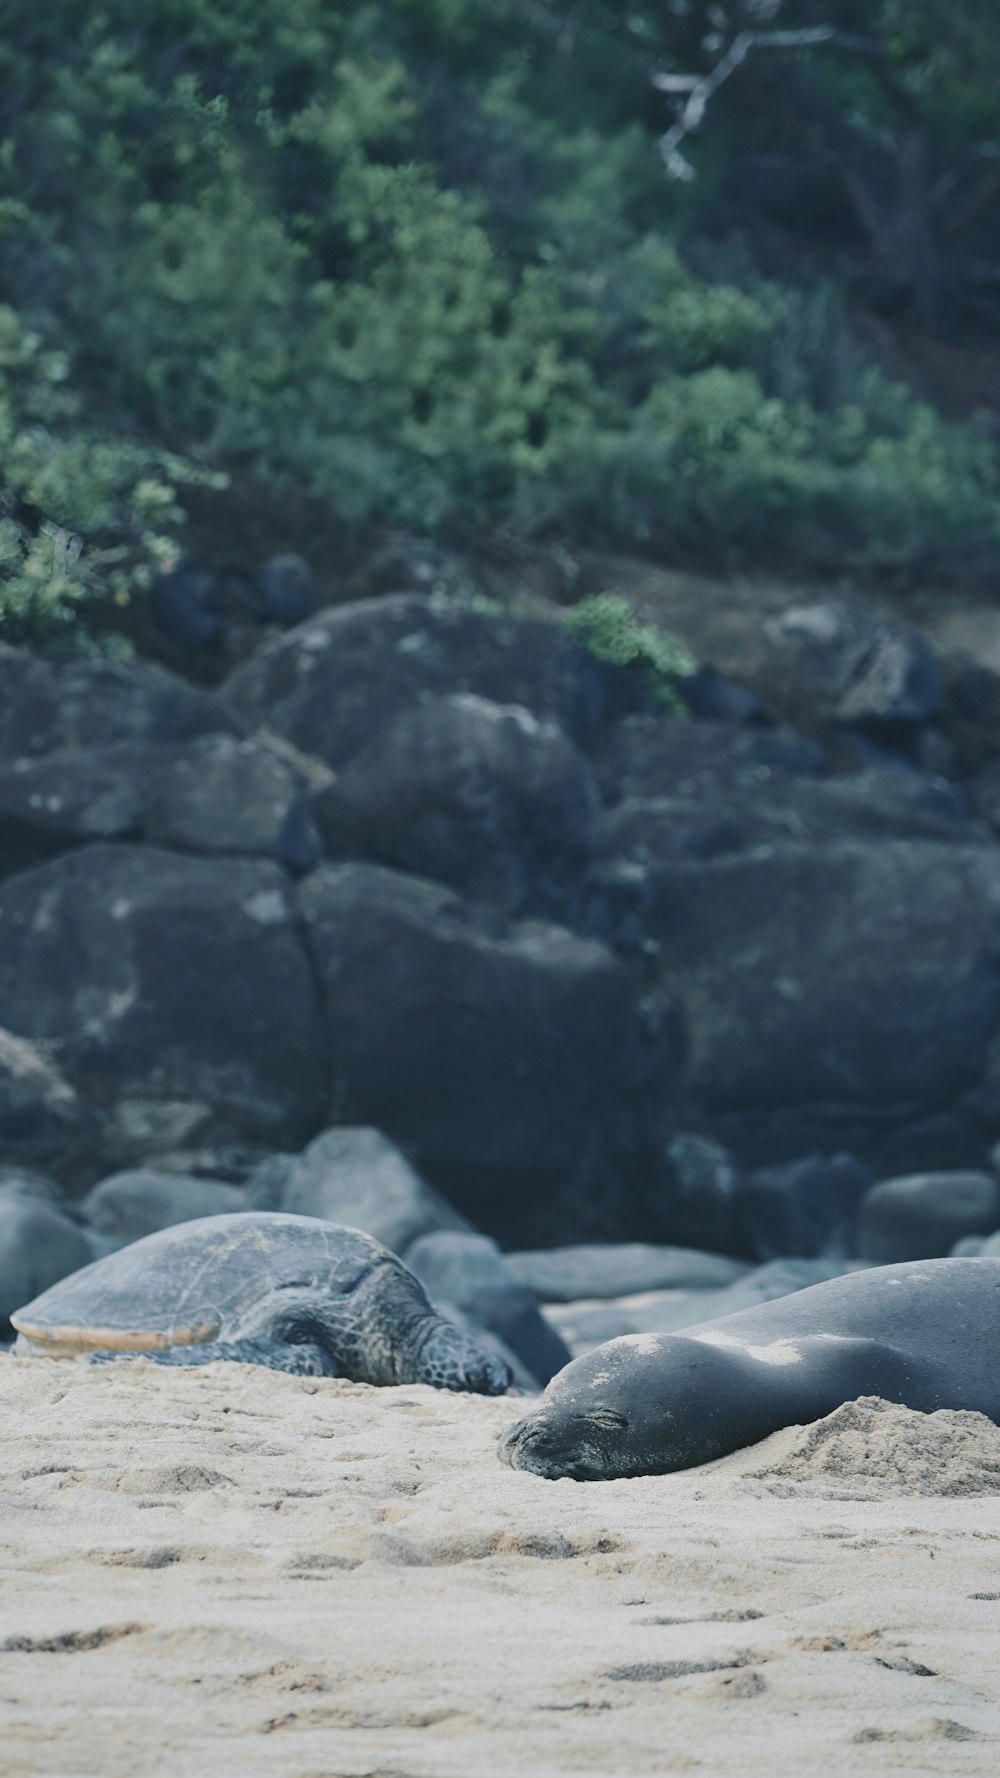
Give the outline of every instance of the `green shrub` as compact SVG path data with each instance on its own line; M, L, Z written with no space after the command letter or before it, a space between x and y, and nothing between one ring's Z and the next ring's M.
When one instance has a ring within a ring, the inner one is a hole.
M675 637L656 626L641 622L625 599L612 593L602 593L584 598L566 612L562 620L565 628L600 658L639 671L650 685L658 701L677 711L683 708L677 689L677 680L694 672L697 662Z
M352 9L314 0L155 0L141 11L115 0L83 13L69 0L10 0L0 52L0 301L0 444L3 450L0 633L67 633L83 602L140 591L175 546L186 480L238 470L269 488L305 491L350 523L373 519L462 535L483 526L575 531L592 543L806 558L822 565L907 563L933 542L997 535L997 443L974 428L949 424L829 342L847 338L832 309L738 277L702 276L677 252L689 196L664 183L649 130L636 117L631 75L613 47L564 62L527 23L520 0L500 0L474 21L459 0L370 0Z

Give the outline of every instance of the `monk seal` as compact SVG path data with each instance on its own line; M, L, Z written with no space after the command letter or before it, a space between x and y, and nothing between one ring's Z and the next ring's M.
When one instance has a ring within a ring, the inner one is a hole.
M859 1395L875 1395L924 1413L944 1408L976 1411L1000 1424L1000 1259L940 1259L858 1271L674 1334L636 1334L613 1339L571 1363L552 1380L538 1408L504 1434L497 1450L502 1461L540 1476L590 1481L671 1472L705 1463L760 1440L784 1426L812 1422Z
M63 1279L10 1317L19 1334L16 1350L57 1356L134 1357L140 1353L160 1363L198 1365L222 1358L300 1374L338 1376L375 1385L421 1383L452 1390L499 1395L510 1385L510 1368L493 1348L437 1315L415 1275L394 1254L367 1233L311 1217L256 1210L215 1215L161 1229Z

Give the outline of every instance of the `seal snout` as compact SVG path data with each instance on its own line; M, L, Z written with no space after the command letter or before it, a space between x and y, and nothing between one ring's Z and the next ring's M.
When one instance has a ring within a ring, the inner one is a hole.
M502 1435L497 1447L499 1459L511 1467L531 1472L545 1479L566 1478L581 1481L604 1479L608 1474L601 1451L589 1441L569 1437L557 1427L550 1425L543 1416L536 1414L521 1420Z

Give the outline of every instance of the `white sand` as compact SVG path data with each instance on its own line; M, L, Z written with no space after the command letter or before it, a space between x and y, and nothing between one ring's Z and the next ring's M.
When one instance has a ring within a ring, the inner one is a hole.
M382 1390L221 1365L193 1372L0 1358L4 1544L0 1605L0 1771L10 1778L489 1778L682 1772L800 1778L894 1772L996 1774L1000 1751L1000 1432L975 1415L917 1416L869 1403L687 1475L603 1484L552 1483L501 1467L492 1446L520 1405L409 1388Z

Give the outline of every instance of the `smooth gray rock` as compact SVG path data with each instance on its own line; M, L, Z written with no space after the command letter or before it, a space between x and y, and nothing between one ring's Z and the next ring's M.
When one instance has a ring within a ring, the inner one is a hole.
M90 1263L97 1256L84 1230L60 1212L56 1207L29 1193L10 1191L0 1194L0 1338L11 1338L10 1315L64 1277Z
M424 1236L405 1251L406 1264L414 1271L434 1300L451 1303L480 1327L494 1334L514 1353L538 1386L543 1387L571 1358L568 1347L540 1313L534 1296L516 1277L493 1241L480 1234L443 1232Z
M331 1084L326 1027L286 874L272 863L219 858L195 859L145 847L94 845L20 873L0 885L0 1005L11 1031L46 1046L77 1093L105 1109L116 1143L113 1167L146 1161L158 1151L221 1141L251 1141L267 1146L297 1146L326 1121Z
M1000 1225L1000 1183L990 1173L971 1171L929 1172L880 1181L867 1194L858 1214L857 1251L875 1263L886 1264L948 1255L963 1236L988 1234Z
M471 1225L429 1186L400 1150L378 1128L357 1126L331 1128L315 1139L291 1167L282 1193L281 1208L290 1213L314 1216L363 1230L400 1255L418 1238L435 1230L468 1230Z
M249 1208L246 1196L240 1188L220 1181L157 1171L151 1168L139 1168L114 1174L96 1184L80 1203L80 1212L97 1232L121 1244L129 1243L160 1229L201 1217L241 1211Z
M589 1301L552 1307L548 1314L575 1355L609 1339L631 1334L674 1332L718 1318L866 1266L870 1262L862 1260L776 1260L753 1270L726 1289L676 1293L653 1292L602 1303Z
M750 1264L727 1256L685 1248L637 1243L573 1245L549 1250L512 1252L505 1255L506 1269L542 1303L567 1303L583 1298L608 1298L659 1290L698 1290L724 1287L749 1273Z

